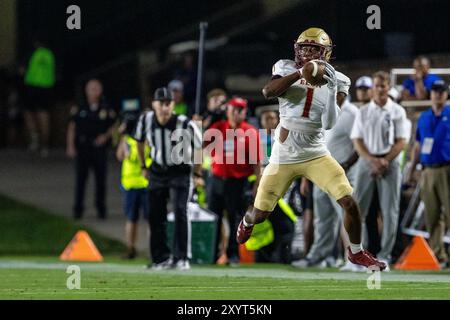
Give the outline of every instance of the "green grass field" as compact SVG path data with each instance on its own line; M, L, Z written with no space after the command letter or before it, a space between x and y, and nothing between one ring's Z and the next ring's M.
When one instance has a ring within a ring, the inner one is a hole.
M61 253L78 230L83 229L87 231L101 252L107 254L114 254L124 251L125 246L118 241L105 237L90 229L82 225L64 217L55 215L47 211L24 204L7 197L0 195L0 255L25 255L29 254L38 255L58 255Z
M25 258L11 257L0 259L0 299L172 299L176 300L205 299L221 300L226 299L379 299L450 299L450 271L434 272L393 272L381 274L381 288L372 290L367 289L368 274L343 273L336 270L317 270L299 271L288 266L264 264L258 265L247 265L235 268L216 266L194 266L190 271L154 271L145 269L145 261L123 262L115 258L107 258L105 263L75 263L81 268L81 289L68 290L65 283L70 275L66 273L67 263L58 262L56 258Z
M152 271L145 268L147 261L142 259L130 262L126 262L118 258L124 247L121 243L102 236L72 221L33 207L25 205L0 195L0 299L171 299L175 300L206 299L222 300L227 299L413 299L450 299L450 271L432 272L395 272L381 274L381 288L377 290L368 290L367 285L368 274L341 273L335 269L327 270L311 269L303 271L284 265L263 264L235 267L194 265L192 269L184 272L175 270L161 271ZM59 255L78 229L86 229L105 257L105 263L63 263L58 260ZM70 274L66 273L67 266L72 264L78 265L81 270L81 288L72 290L67 289L66 283Z

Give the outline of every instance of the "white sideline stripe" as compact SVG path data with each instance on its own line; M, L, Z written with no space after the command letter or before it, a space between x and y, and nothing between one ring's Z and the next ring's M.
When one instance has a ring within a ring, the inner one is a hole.
M142 266L128 266L111 263L79 263L75 262L67 263L45 263L9 260L7 261L0 261L0 269L44 269L65 270L67 266L75 264L80 266L82 270L86 270L98 272L114 272L136 274L154 274L171 276L176 275L186 276L213 277L231 277L266 278L264 277L299 280L342 280L367 281L368 273L325 272L315 272L294 270L272 269L229 268L231 269L222 268L194 267L189 271L167 270L157 271L149 270ZM389 273L381 273L381 281L400 282L433 282L450 283L450 277L448 273L444 274L438 274L398 273L394 271Z

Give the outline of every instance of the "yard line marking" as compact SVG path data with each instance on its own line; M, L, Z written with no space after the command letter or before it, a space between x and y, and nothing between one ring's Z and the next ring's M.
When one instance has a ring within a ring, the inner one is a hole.
M132 274L145 274L171 277L175 275L184 276L212 277L253 278L268 278L303 280L341 280L366 281L368 273L351 273L327 271L329 272L304 271L283 269L251 268L235 268L199 267L193 266L192 270L186 271L168 270L158 271L150 270L141 266L133 265L124 265L112 263L76 263L84 270L98 272L112 272ZM450 283L450 277L448 273L410 273L393 271L389 273L381 273L382 282L407 282L411 283L422 282L431 282ZM0 269L34 269L57 270L64 270L71 263L47 263L24 261L8 260L0 261Z

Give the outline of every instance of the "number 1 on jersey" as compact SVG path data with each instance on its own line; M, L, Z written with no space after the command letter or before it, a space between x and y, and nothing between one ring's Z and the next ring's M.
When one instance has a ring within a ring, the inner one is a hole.
M309 118L309 115L312 103L313 97L314 88L307 88L307 92L305 104L303 110L302 117Z

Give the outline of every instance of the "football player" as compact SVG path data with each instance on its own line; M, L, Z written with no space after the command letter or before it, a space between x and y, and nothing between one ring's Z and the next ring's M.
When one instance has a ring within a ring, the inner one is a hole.
M301 33L294 45L295 60L279 60L273 67L271 80L263 89L263 95L267 98L279 98L280 123L275 132L275 139L269 164L265 169L257 191L253 210L245 215L237 230L237 241L241 244L248 240L252 232L253 226L265 220L273 210L278 200L285 192L294 179L300 176L307 178L333 197L344 209L344 225L349 235L350 243L348 250L349 260L353 263L381 270L386 268L385 263L379 261L361 246L361 217L359 208L352 195L353 190L345 174L344 170L330 154L324 142L324 131L333 127L339 114L339 108L336 102L338 94L343 98L348 94L350 79L336 70L328 63L332 53L332 41L326 32L319 28L310 28ZM302 76L302 67L311 60L320 60L325 66L324 78L328 83L322 86L311 86Z

